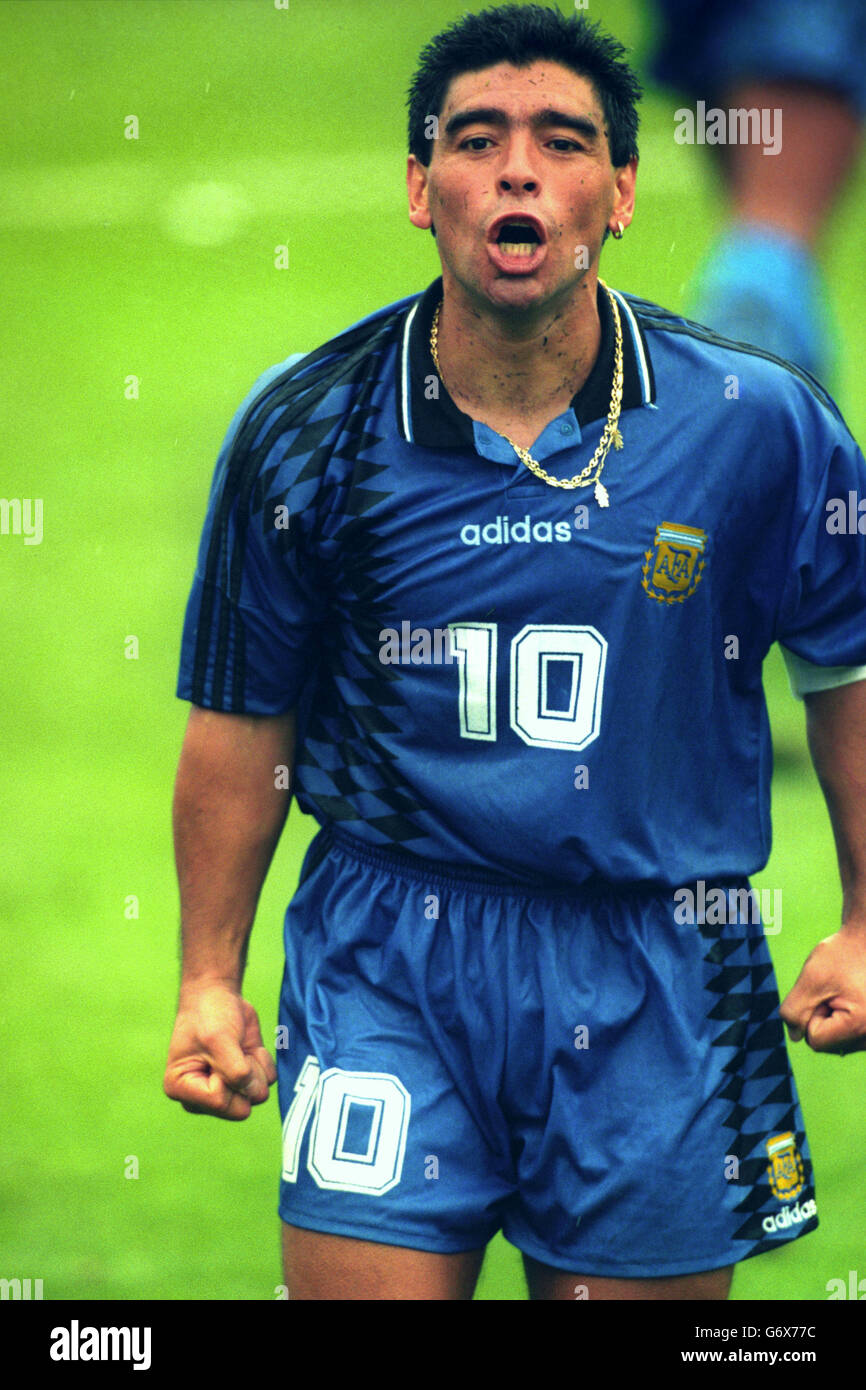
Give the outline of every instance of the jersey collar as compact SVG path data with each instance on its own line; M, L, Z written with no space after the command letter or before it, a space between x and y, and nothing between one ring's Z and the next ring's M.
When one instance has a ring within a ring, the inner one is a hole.
M414 303L404 325L398 362L397 407L401 434L408 442L441 450L476 451L475 421L458 408L440 382L430 353L429 342L433 316L442 296L441 276ZM599 354L586 382L570 403L580 430L608 415L614 359L614 332L613 317L606 294L599 288L597 299L601 330ZM655 389L648 347L642 330L624 295L612 290L619 306L623 333L623 411L654 403Z

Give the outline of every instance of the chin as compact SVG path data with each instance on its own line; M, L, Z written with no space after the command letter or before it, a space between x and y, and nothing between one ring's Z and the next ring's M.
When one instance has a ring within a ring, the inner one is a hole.
M577 286L565 286L555 287L532 276L516 277L499 277L487 288L486 296L491 302L504 307L525 308L529 309L546 305L574 291Z

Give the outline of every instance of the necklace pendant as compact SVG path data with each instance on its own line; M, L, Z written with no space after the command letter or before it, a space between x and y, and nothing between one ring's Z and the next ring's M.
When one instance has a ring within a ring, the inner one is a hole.
M506 435L502 435L514 450L520 462L536 476L552 487L573 488L589 486L593 482L592 473L596 471L594 495L599 508L609 508L609 493L598 479L611 443L618 452L624 448L624 441L617 424L621 412L623 388L623 365L621 320L616 298L603 281L598 280L609 300L615 329L614 368L609 411L600 442L592 457L582 470L570 480L556 479L547 473L527 450L518 445ZM440 300L432 320L429 343L430 354L440 382L444 385L438 354L438 336L440 316L444 301Z

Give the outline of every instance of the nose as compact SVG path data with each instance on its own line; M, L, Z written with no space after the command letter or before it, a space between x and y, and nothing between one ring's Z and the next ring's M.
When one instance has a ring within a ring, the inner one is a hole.
M504 160L497 179L498 190L502 193L536 193L539 189L539 181L534 170L530 150L530 140L514 136L506 147Z
M503 192L509 192L517 190L528 193L537 191L538 184L533 178L528 178L514 180L502 176L499 180L499 189Z

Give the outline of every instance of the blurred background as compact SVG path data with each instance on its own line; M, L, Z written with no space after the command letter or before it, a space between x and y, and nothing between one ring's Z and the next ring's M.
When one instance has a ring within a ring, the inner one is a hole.
M433 239L409 226L405 202L405 93L421 44L466 8L461 0L294 0L284 9L267 0L6 0L0 7L3 128L0 215L4 272L1 495L44 500L42 543L0 534L2 779L3 1063L0 1139L0 1277L42 1278L45 1299L271 1299L281 1281L276 1210L280 1138L276 1095L240 1126L189 1115L162 1095L162 1072L176 1001L178 912L170 832L171 787L188 707L173 698L180 632L214 460L231 416L255 378L270 364L312 347L378 307L424 288L439 272ZM866 1237L866 1057L820 1058L799 1047L792 1054L816 1167L821 1229L802 1242L739 1267L733 1298L826 1299L827 1282L861 1268ZM643 105L637 216L624 241L606 245L601 271L614 286L683 311L689 283L725 217L722 185L707 148L674 143L674 113L683 95L650 86ZM784 928L769 941L784 994L813 943L837 928L841 899L830 828L806 753L803 720L774 651L766 669L776 744L773 857L755 884L783 890ZM841 343L833 391L860 444L866 436L866 283L862 271L866 170L861 160L829 224L820 252ZM260 904L245 986L272 1047L281 968L281 922L313 824L293 809ZM646 0L593 0L587 12L625 42L645 80L658 14ZM490 1246L478 1298L525 1298L519 1255L500 1239ZM279 245L288 247L288 268L274 265Z

